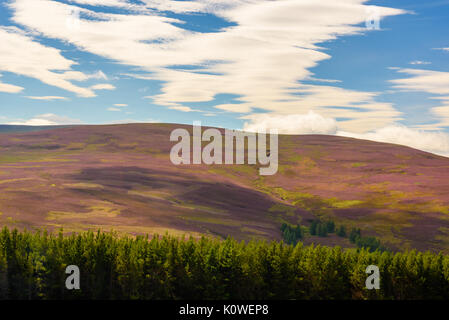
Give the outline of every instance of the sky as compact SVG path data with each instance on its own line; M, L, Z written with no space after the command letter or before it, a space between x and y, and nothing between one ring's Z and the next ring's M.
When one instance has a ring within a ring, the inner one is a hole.
M0 0L0 123L32 125L127 123L134 122L164 122L190 124L198 120L204 125L253 131L275 128L281 133L298 134L329 134L402 144L449 157L449 0L420 1L302 0Z

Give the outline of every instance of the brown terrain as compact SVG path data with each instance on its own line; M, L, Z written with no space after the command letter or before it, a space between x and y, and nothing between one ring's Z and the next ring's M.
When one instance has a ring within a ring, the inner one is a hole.
M332 218L338 225L361 228L363 235L377 236L387 246L393 249L415 249L449 252L449 158L435 155L402 146L341 137L320 135L279 136L279 172L272 176L260 176L256 165L173 165L169 158L170 149L176 143L169 141L170 132L175 128L188 126L169 124L127 124L129 125L79 126L31 132L0 134L0 225L28 229L43 228L54 230L62 227L68 233L91 229L113 230L125 234L184 234L198 236L202 234L224 238L229 235L242 240L257 238L281 240L280 226L284 222L307 224L316 217ZM330 245L352 246L347 239L331 235L327 237L307 237L303 242Z

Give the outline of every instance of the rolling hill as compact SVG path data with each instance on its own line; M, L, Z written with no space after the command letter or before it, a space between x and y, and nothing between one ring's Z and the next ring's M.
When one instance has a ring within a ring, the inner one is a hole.
M63 227L66 233L90 229L114 230L126 234L164 233L200 235L204 234L223 238L229 235L241 240L254 238L281 239L280 227L283 222L307 224L316 217L328 217L340 225L361 228L363 234L375 236L392 249L415 248L419 250L449 251L449 159L403 146L325 135L284 135L279 137L279 172L272 176L259 176L257 165L172 165L168 155L174 143L168 140L173 129L182 127L191 130L190 126L170 124L126 124L98 126L75 126L27 132L0 133L0 224L21 229L47 228L51 230ZM330 245L353 246L347 239L331 235L327 237L308 236L303 242Z

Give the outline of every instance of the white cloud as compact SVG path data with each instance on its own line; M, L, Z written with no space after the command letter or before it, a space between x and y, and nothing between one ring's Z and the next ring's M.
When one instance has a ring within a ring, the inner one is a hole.
M127 104L123 104L119 103L121 104L114 104L114 106L119 107L126 107L129 105Z
M449 101L443 99L447 98L446 99L449 97L442 97L442 105L437 107L432 108L431 111L437 117L439 121L436 125L447 127L449 127Z
M256 132L271 129L277 129L280 134L320 134L335 135L403 145L440 155L449 156L449 134L441 132L432 132L401 126L396 124L378 129L363 133L350 132L343 130L340 126L334 119L325 117L319 114L312 112L306 114L288 115L278 115L262 114L247 116L243 118L251 120L243 125L243 130Z
M251 120L245 123L243 127L244 131L258 132L270 129L277 129L280 134L336 134L337 130L337 122L331 118L326 118L312 111L306 114L284 115L254 114L243 118Z
M67 98L66 97L56 96L26 96L26 98L37 100L53 101L54 100L67 100Z
M432 99L441 101L442 105L437 107L433 107L430 111L436 116L437 123L428 126L430 129L432 125L435 129L443 127L449 127L449 72L445 72L429 70L415 69L399 69L398 72L408 74L408 78L390 80L390 82L394 84L394 87L405 90L410 91L424 92L433 95Z
M116 87L110 84L97 84L90 87L93 90L115 90L116 88Z
M409 75L409 78L395 79L390 81L393 85L393 87L409 91L419 91L426 92L434 94L449 94L449 72L445 72L429 70L417 69L408 69L406 68L397 70L397 72L402 73Z
M21 92L24 88L22 87L10 84L4 83L0 81L0 92L13 93L17 93Z
M62 56L60 50L43 45L19 29L14 27L6 27L0 26L0 41L1 45L0 56L0 70L14 73L29 77L35 78L49 85L61 88L68 91L73 92L82 97L94 97L95 93L90 89L77 86L70 82L71 80L78 81L85 81L89 79L102 79L107 80L107 76L100 70L92 74L87 74L70 69L77 63ZM23 87L0 83L0 91L5 92L16 93L22 91ZM110 89L110 86L102 88L102 84L91 87L94 89Z
M248 113L251 111L251 107L247 104L242 103L240 104L236 104L238 103L234 104L224 104L216 105L215 108L231 112L242 113Z
M408 64L417 65L426 65L431 64L430 62L418 60L414 60L416 61L412 61Z
M81 121L77 119L72 119L68 117L64 116L59 116L55 114L49 113L45 114L38 115L30 119L26 120L19 120L10 122L7 124L16 125L26 125L35 126L56 125L60 125L79 124L82 122Z
M196 110L186 106L170 106L167 108L174 110L185 112L197 112L200 110Z
M397 126L391 126L375 130L376 131L362 134L358 134L346 132L338 132L337 135L382 142L398 144L433 153L449 157L449 134L442 132L431 132L415 129L395 125Z
M307 77L305 80L321 82L328 83L338 83L342 82L341 80L333 79L324 79L312 77L310 76L311 77Z
M106 74L105 74L100 70L98 70L98 71L92 74L86 76L90 79L107 80L108 80L108 78Z
M69 2L82 4L86 5L99 6L121 7L126 7L127 5L127 0L69 0Z
M365 119L367 109L371 116L384 125L396 120L399 113L390 105L375 102L376 93L352 91L328 86L304 85L299 82L314 76L309 70L323 60L330 58L318 44L344 36L364 33L366 29L361 26L366 20L366 6L363 0L323 0L318 2L314 0L297 1L293 0L252 0L144 1L145 6L135 7L132 15L100 13L78 7L80 13L90 19L81 18L79 28L75 32L65 25L75 6L48 0L13 0L10 5L13 12L13 21L47 37L69 42L80 49L126 65L135 66L149 74L149 79L162 81L161 94L152 97L155 103L179 111L193 111L184 103L212 101L218 93L232 94L240 97L241 105L220 105L220 109L238 112L251 112L256 108L283 114L299 114L314 110L321 113L327 110L339 112L335 107L355 107L350 116L355 120ZM180 13L198 12L214 14L234 24L217 32L199 33L182 29L183 21L166 17L157 10L164 10ZM405 11L378 6L379 18L406 13ZM196 70L182 70L167 68L175 65L188 65L199 66ZM125 1L109 0L103 4L125 7ZM76 0L72 3L87 3L101 5L100 1ZM396 114L395 118L389 118L387 114Z
M96 95L89 89L76 86L66 79L66 74L54 71L62 71L71 72L71 67L75 62L67 59L62 56L59 50L54 48L45 46L35 41L18 29L14 27L0 27L0 41L1 45L0 56L0 71L6 71L37 79L49 85L58 87L68 91L73 92L82 97L92 97Z
M110 107L106 109L109 111L113 111L116 112L123 111L119 108L114 107Z
M100 70L96 72L91 74L88 74L77 71L67 71L63 73L62 74L63 79L68 80L81 81L85 81L91 79L104 80L108 80L108 77Z

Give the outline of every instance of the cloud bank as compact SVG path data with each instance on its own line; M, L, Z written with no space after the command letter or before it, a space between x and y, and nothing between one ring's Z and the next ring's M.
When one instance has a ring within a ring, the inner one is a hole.
M249 122L245 122L243 129L244 131L257 132L269 129L277 129L279 133L284 134L327 134L331 135L337 133L337 122L331 118L326 118L311 111L307 114L281 115L258 114L252 115L244 118L252 120Z
M46 0L13 0L8 4L13 13L12 21L25 28L28 32L71 44L80 50L94 54L120 64L130 66L147 73L146 79L162 81L161 92L150 97L154 103L176 111L188 112L199 111L185 104L212 101L220 94L230 94L238 97L235 104L214 105L217 109L239 113L252 113L256 108L280 114L301 114L313 110L339 119L344 112L341 107L351 108L344 117L349 119L341 124L344 128L359 132L390 124L400 119L400 113L389 103L376 101L377 93L350 90L328 85L305 85L304 81L312 79L314 74L309 70L322 61L331 58L320 45L325 42L344 36L361 34L367 32L363 25L369 17L367 9L375 7L379 18L407 13L398 9L366 5L364 0L302 0L205 0L189 1L149 0L133 3L123 0L73 0L68 3ZM68 81L81 79L86 76L71 70L73 61L58 56L61 52L52 52L60 66L50 68L50 60L43 64L41 72L28 75L76 93L81 96L92 96L94 87L81 88ZM218 30L199 32L188 29L182 15L193 13L211 14L228 25ZM129 14L121 14L103 10L105 6L129 10ZM94 7L96 11L77 6L88 4ZM66 71L61 74L51 74L53 69ZM371 117L372 125L366 124L365 117ZM327 81L329 85L338 80ZM169 18L165 12L172 12ZM39 48L43 51L51 48Z
M430 132L422 130L409 128L398 125L393 125L363 133L355 133L342 130L335 119L329 118L313 112L305 114L285 115L275 115L263 114L244 117L250 121L244 123L243 130L255 132L273 129L277 129L280 134L318 134L335 135L395 144L403 145L429 152L449 157L449 134L442 132Z
M444 156L449 157L449 134L442 132L432 132L400 126L396 125L397 126L389 126L384 128L378 129L372 132L357 134L339 131L337 135L380 142L391 143L408 146L417 149Z
M64 125L81 124L81 121L77 119L72 119L68 117L58 115L51 113L44 114L38 115L30 119L26 120L19 120L6 123L12 125L23 125L36 126L59 125Z

